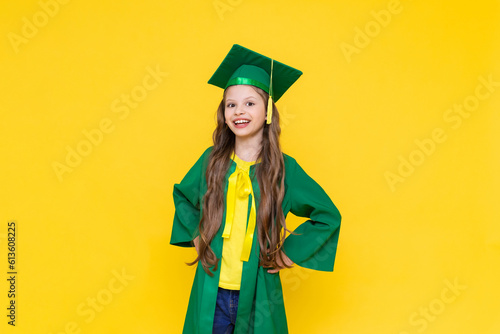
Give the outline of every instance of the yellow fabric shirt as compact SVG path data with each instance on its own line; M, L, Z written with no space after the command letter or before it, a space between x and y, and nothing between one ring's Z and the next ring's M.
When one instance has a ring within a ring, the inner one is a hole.
M225 289L234 290L239 290L240 286L243 264L241 258L246 230L248 217L248 211L250 196L239 191L242 185L241 179L239 177L236 186L236 200L235 205L234 218L229 238L224 238L223 243L221 266L219 286ZM236 169L240 169L249 175L250 166L256 163L255 161L249 162L243 161L234 154L232 157L237 165Z

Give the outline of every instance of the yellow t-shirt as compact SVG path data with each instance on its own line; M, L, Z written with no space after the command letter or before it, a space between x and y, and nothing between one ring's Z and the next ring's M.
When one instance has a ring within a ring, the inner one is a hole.
M241 256L243 248L248 216L248 211L250 196L246 196L242 197L238 195L241 184L240 185L239 178L236 184L236 199L233 224L229 238L224 238L223 245L219 286L225 289L234 290L239 290L241 281L243 262L241 260ZM239 168L248 174L251 165L255 164L255 161L249 162L243 161L234 154L232 158L237 164L236 168Z

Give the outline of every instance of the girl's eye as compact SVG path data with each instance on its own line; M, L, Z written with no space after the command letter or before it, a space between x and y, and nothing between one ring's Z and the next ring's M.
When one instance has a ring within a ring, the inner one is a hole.
M235 106L235 104L233 103L229 103L225 106L228 108L234 108ZM248 102L247 101L246 106L253 106L256 104L253 102Z

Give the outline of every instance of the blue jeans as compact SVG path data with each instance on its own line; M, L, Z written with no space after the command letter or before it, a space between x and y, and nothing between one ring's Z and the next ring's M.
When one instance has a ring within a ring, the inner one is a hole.
M217 296L215 313L214 317L213 334L230 334L234 332L234 328L236 320L239 296L239 290L230 290L224 289L219 287Z

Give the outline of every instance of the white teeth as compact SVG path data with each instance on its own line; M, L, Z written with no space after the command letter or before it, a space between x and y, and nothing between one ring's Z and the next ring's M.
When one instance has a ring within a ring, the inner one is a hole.
M249 123L249 121L247 120L239 120L235 121L235 124Z

